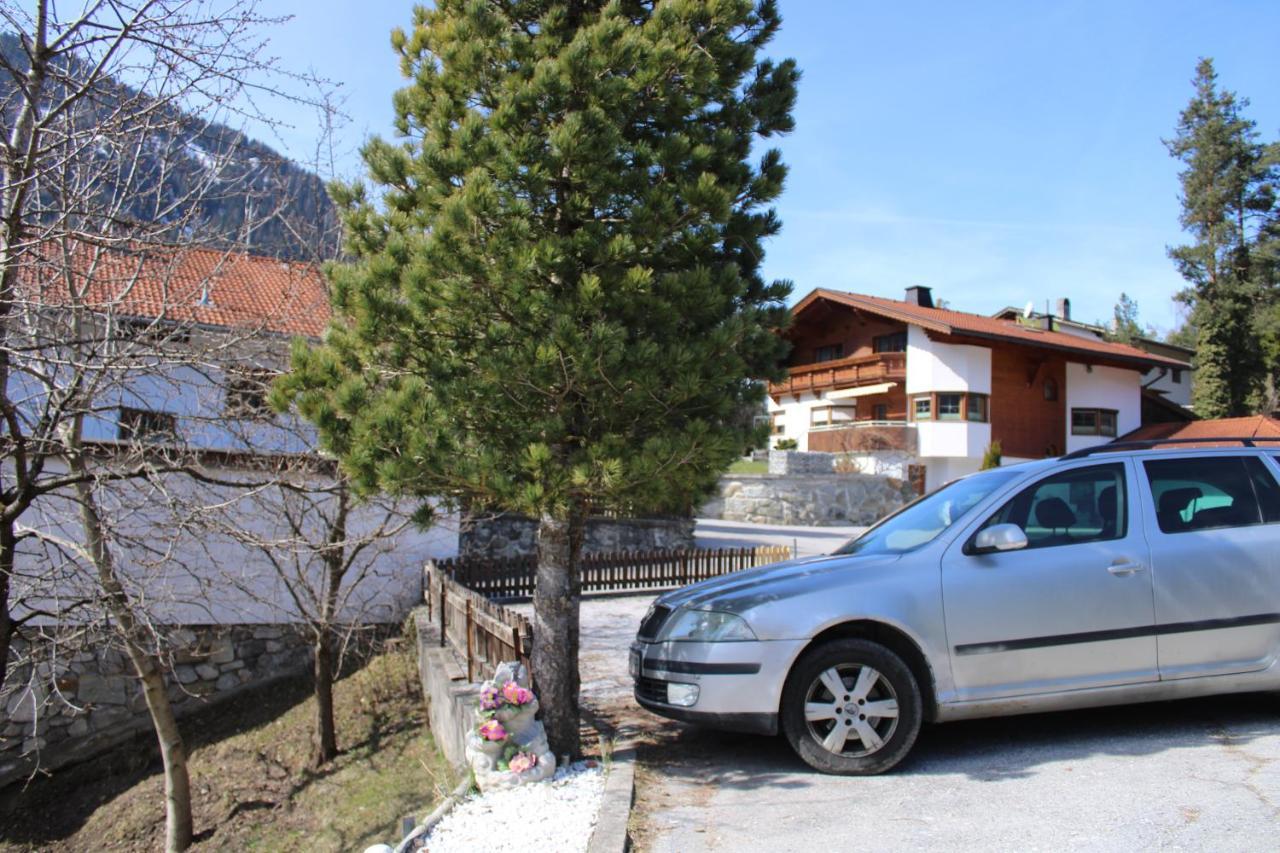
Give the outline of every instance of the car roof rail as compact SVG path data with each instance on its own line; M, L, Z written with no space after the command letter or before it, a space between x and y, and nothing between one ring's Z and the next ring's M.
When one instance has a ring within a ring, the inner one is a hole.
M1280 436L1271 437L1263 436L1226 436L1220 437L1146 439L1140 440L1118 441L1085 448L1063 455L1059 459L1068 460L1083 458L1101 453L1160 448L1167 445L1213 444L1239 442L1245 447L1251 448L1255 447L1255 442L1280 442Z

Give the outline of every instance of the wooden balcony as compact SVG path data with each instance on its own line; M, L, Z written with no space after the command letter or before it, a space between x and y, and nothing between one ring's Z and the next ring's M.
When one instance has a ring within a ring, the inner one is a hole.
M915 453L918 447L916 424L903 420L885 421L863 420L836 423L828 426L811 428L808 434L808 450L836 453L851 453L894 450Z
M788 394L816 393L894 381L906 381L906 352L893 352L851 357L829 361L796 366L788 368L788 377L782 381L769 384L769 394L775 399Z

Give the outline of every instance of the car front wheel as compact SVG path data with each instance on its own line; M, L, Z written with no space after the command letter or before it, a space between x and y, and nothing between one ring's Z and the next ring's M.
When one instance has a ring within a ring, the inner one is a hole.
M784 734L802 760L821 772L850 775L874 775L891 769L907 755L917 738L922 718L922 703L919 688L908 666L892 650L868 640L848 639L828 642L806 653L795 666L784 689L781 713Z

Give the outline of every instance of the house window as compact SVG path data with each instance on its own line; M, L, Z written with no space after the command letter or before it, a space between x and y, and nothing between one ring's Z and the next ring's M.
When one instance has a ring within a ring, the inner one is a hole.
M126 407L121 407L118 427L118 439L122 441L138 440L145 441L162 441L176 436L176 416L171 413Z
M815 348L815 362L823 362L835 360L843 357L843 343L839 343Z
M873 407L873 420L878 421L888 421L888 413L887 404L875 404Z
M1181 384L1182 378L1182 371L1179 369L1173 369L1172 372L1171 379L1172 383L1177 384Z
M785 435L785 413L780 411L771 413L771 435Z
M988 399L986 395L976 394L968 394L966 401L966 420L973 422L979 422L984 423L988 421Z
M824 406L811 409L811 427L829 427L841 423L847 423L853 419L854 407L846 406ZM843 410L841 417L836 418L836 412Z
M275 371L264 369L254 369L233 372L228 378L225 413L231 417L249 419L268 419L274 415L268 401L270 384L276 375Z
M948 392L917 396L912 399L912 411L915 421L930 420L955 421L964 420L981 423L989 422L989 405L988 396L984 394Z
M876 353L882 353L905 352L907 347L907 334L905 331L886 335L873 337L873 351Z
M1049 378L1045 380L1043 387L1043 394L1044 400L1054 402L1058 401L1058 386L1056 380Z
M1116 436L1117 418L1117 411L1105 409L1072 409L1071 416L1071 431L1073 435L1101 436L1112 437Z
M960 420L962 412L962 403L964 395L960 394L937 394L936 399L936 414L938 420Z

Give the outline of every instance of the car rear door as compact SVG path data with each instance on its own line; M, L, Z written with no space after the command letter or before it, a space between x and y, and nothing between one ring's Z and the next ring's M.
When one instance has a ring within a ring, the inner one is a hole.
M1157 680L1153 601L1146 543L1136 518L1137 502L1132 485L1134 469L1128 459L1102 461L1093 460L1055 471L1023 489L957 539L943 556L942 577L946 626L957 698L964 701ZM1015 551L976 554L972 539L981 528L998 523L1017 523L1028 536L1028 547Z
M1191 453L1181 452L1141 459L1140 485L1153 570L1160 678L1171 679L1252 671L1269 666L1280 644L1280 487L1264 459L1256 453Z

